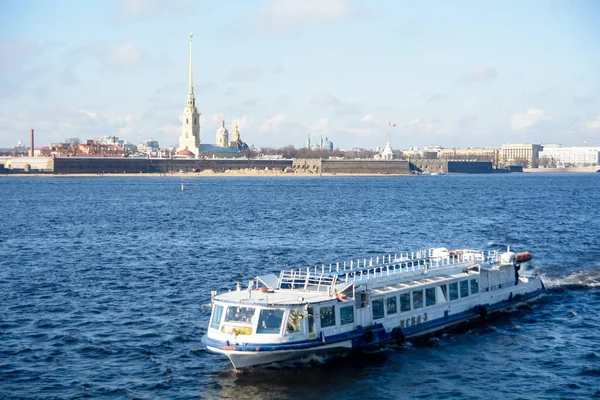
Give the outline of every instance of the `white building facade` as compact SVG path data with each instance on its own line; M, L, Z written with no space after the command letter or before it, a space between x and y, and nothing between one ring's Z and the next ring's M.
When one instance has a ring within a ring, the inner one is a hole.
M525 167L533 167L538 163L539 153L543 147L538 144L502 144L500 151L500 156L501 160L504 164L523 163Z
M544 149L539 154L541 164L545 163L555 167L572 166L585 166L600 165L600 147L573 147L551 146L544 146Z

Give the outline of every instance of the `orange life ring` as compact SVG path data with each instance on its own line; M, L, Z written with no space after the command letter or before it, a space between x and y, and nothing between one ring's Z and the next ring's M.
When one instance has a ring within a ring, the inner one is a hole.
M341 293L336 296L336 297L341 300L343 300L347 299L347 295L342 293Z

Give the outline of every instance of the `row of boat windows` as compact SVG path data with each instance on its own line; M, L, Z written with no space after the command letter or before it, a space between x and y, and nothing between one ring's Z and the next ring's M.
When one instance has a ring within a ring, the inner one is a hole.
M330 306L320 307L319 311L320 313L320 324L321 328L325 328L337 325L336 320L335 305ZM345 325L354 323L354 305L350 305L346 306L339 306L340 315L340 319L341 325ZM313 308L308 308L309 320L309 333L313 333L312 329L313 325L310 320L312 316L313 312Z
M478 279L471 279L408 292L393 296L372 300L371 304L373 319L381 319L388 315L392 315L456 300L479 292ZM251 334L253 321L256 311L255 307L230 306L225 307L217 304L214 308L209 327L219 330L221 322L246 325L243 332L237 327L238 334ZM256 334L280 334L286 309L260 309L256 329ZM319 307L319 320L321 329L337 325L336 305ZM289 310L286 327L286 333L292 333L301 332L301 322L303 315L302 310L293 308ZM339 320L341 325L353 324L355 320L354 305L340 306L339 305ZM307 310L308 328L309 333L314 333L314 309L310 306ZM224 324L223 329L227 329Z
M464 280L434 287L403 293L399 295L400 305L400 312L405 312L430 306L467 297L479 292L478 279L469 280ZM398 311L398 296L389 297L373 300L371 304L373 316L373 319L379 319L384 318L385 314L384 305L384 299L388 315L396 314Z
M223 325L223 331L227 331L229 328L236 329L237 334L251 334L253 321L256 311L256 307L230 306L226 308L221 305L215 305L211 319L210 327L218 330L222 321L234 325ZM256 333L265 334L279 334L284 320L285 309L261 309L259 313L256 329ZM298 309L290 309L287 318L286 331L290 333L301 332L301 326L302 312Z

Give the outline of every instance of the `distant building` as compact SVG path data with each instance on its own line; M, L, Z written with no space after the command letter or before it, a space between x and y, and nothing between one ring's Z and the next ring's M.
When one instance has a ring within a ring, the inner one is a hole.
M103 137L96 139L95 140L96 143L108 145L116 145L120 147L124 147L124 141L119 139L117 136L103 136Z
M240 133L238 127L238 125L234 125L234 132L232 136L231 140L229 143L229 147L233 149L237 149L239 151L245 151L249 149L248 145L244 142L242 141Z
M216 145L222 147L229 147L229 135L228 131L225 127L225 121L221 119L221 124L220 128L217 129L216 136Z
M563 147L559 145L544 145L543 150L539 152L540 165L547 167L580 166L600 165L600 147Z
M239 132L236 125L234 134L231 141L229 139L229 133L225 126L225 121L221 119L221 126L217 129L216 140L216 144L202 144L200 138L200 114L195 104L195 98L193 86L192 59L192 35L190 35L189 76L189 90L187 98L187 104L181 117L182 127L182 132L180 137L176 157L190 157L189 153L191 152L195 158L202 157L238 157L242 156L244 151L248 149L248 145L241 140Z
M391 144L388 140L384 149L380 154L381 159L386 160L392 160L395 158L395 154L391 146Z
M442 146L436 145L426 145L428 146L424 146L423 151L426 152L434 152L438 153L442 150Z
M407 150L403 150L404 155L408 157L421 158L422 158L423 154L423 153L419 147L414 146L412 147L411 147Z
M537 166L539 156L539 152L543 150L543 146L539 144L505 144L501 146L500 153L500 162L506 165L513 164L523 165L525 167L532 167Z
M19 141L15 147L9 148L0 148L0 156L8 156L17 157L28 156L29 154L30 148L28 147L23 145L21 141Z
M199 153L200 143L200 114L195 104L195 98L193 88L192 51L192 35L190 35L189 73L189 90L187 98L187 104L181 117L182 125L182 131L179 142L178 152L186 149L193 153L197 157Z
M148 139L143 143L139 144L137 147L137 152L146 154L150 154L158 152L160 149L159 142L154 140L152 138Z
M124 148L116 145L104 144L99 144L92 140L88 140L85 144L77 144L74 148L73 154L81 156L124 156L125 152Z
M316 151L326 151L330 152L334 150L334 145L326 136L324 140L322 135L319 142L314 144L310 147L311 142L310 139L310 135L308 138L307 144L311 150Z
M498 164L500 150L497 148L488 147L478 148L473 148L455 148L441 149L438 154L438 158L453 160L467 160L490 161L494 164Z

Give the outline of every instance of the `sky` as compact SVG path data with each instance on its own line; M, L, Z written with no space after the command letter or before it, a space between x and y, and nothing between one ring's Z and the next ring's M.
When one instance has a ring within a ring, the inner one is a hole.
M201 143L215 143L215 132L223 118L231 133L237 123L243 141L258 147L305 146L309 135L314 143L323 135L340 148L385 146L389 120L397 125L391 129L392 147L404 149L415 146L472 147L499 146L505 143L560 143L566 146L600 145L600 1L590 0L465 1L339 0L104 0L1 0L0 5L0 147L12 147L20 140L28 145L30 128L36 129L36 147L76 137L84 140L109 135L137 144L151 138L164 147L177 146L188 90L189 34L193 31L193 64L195 101L201 115Z

